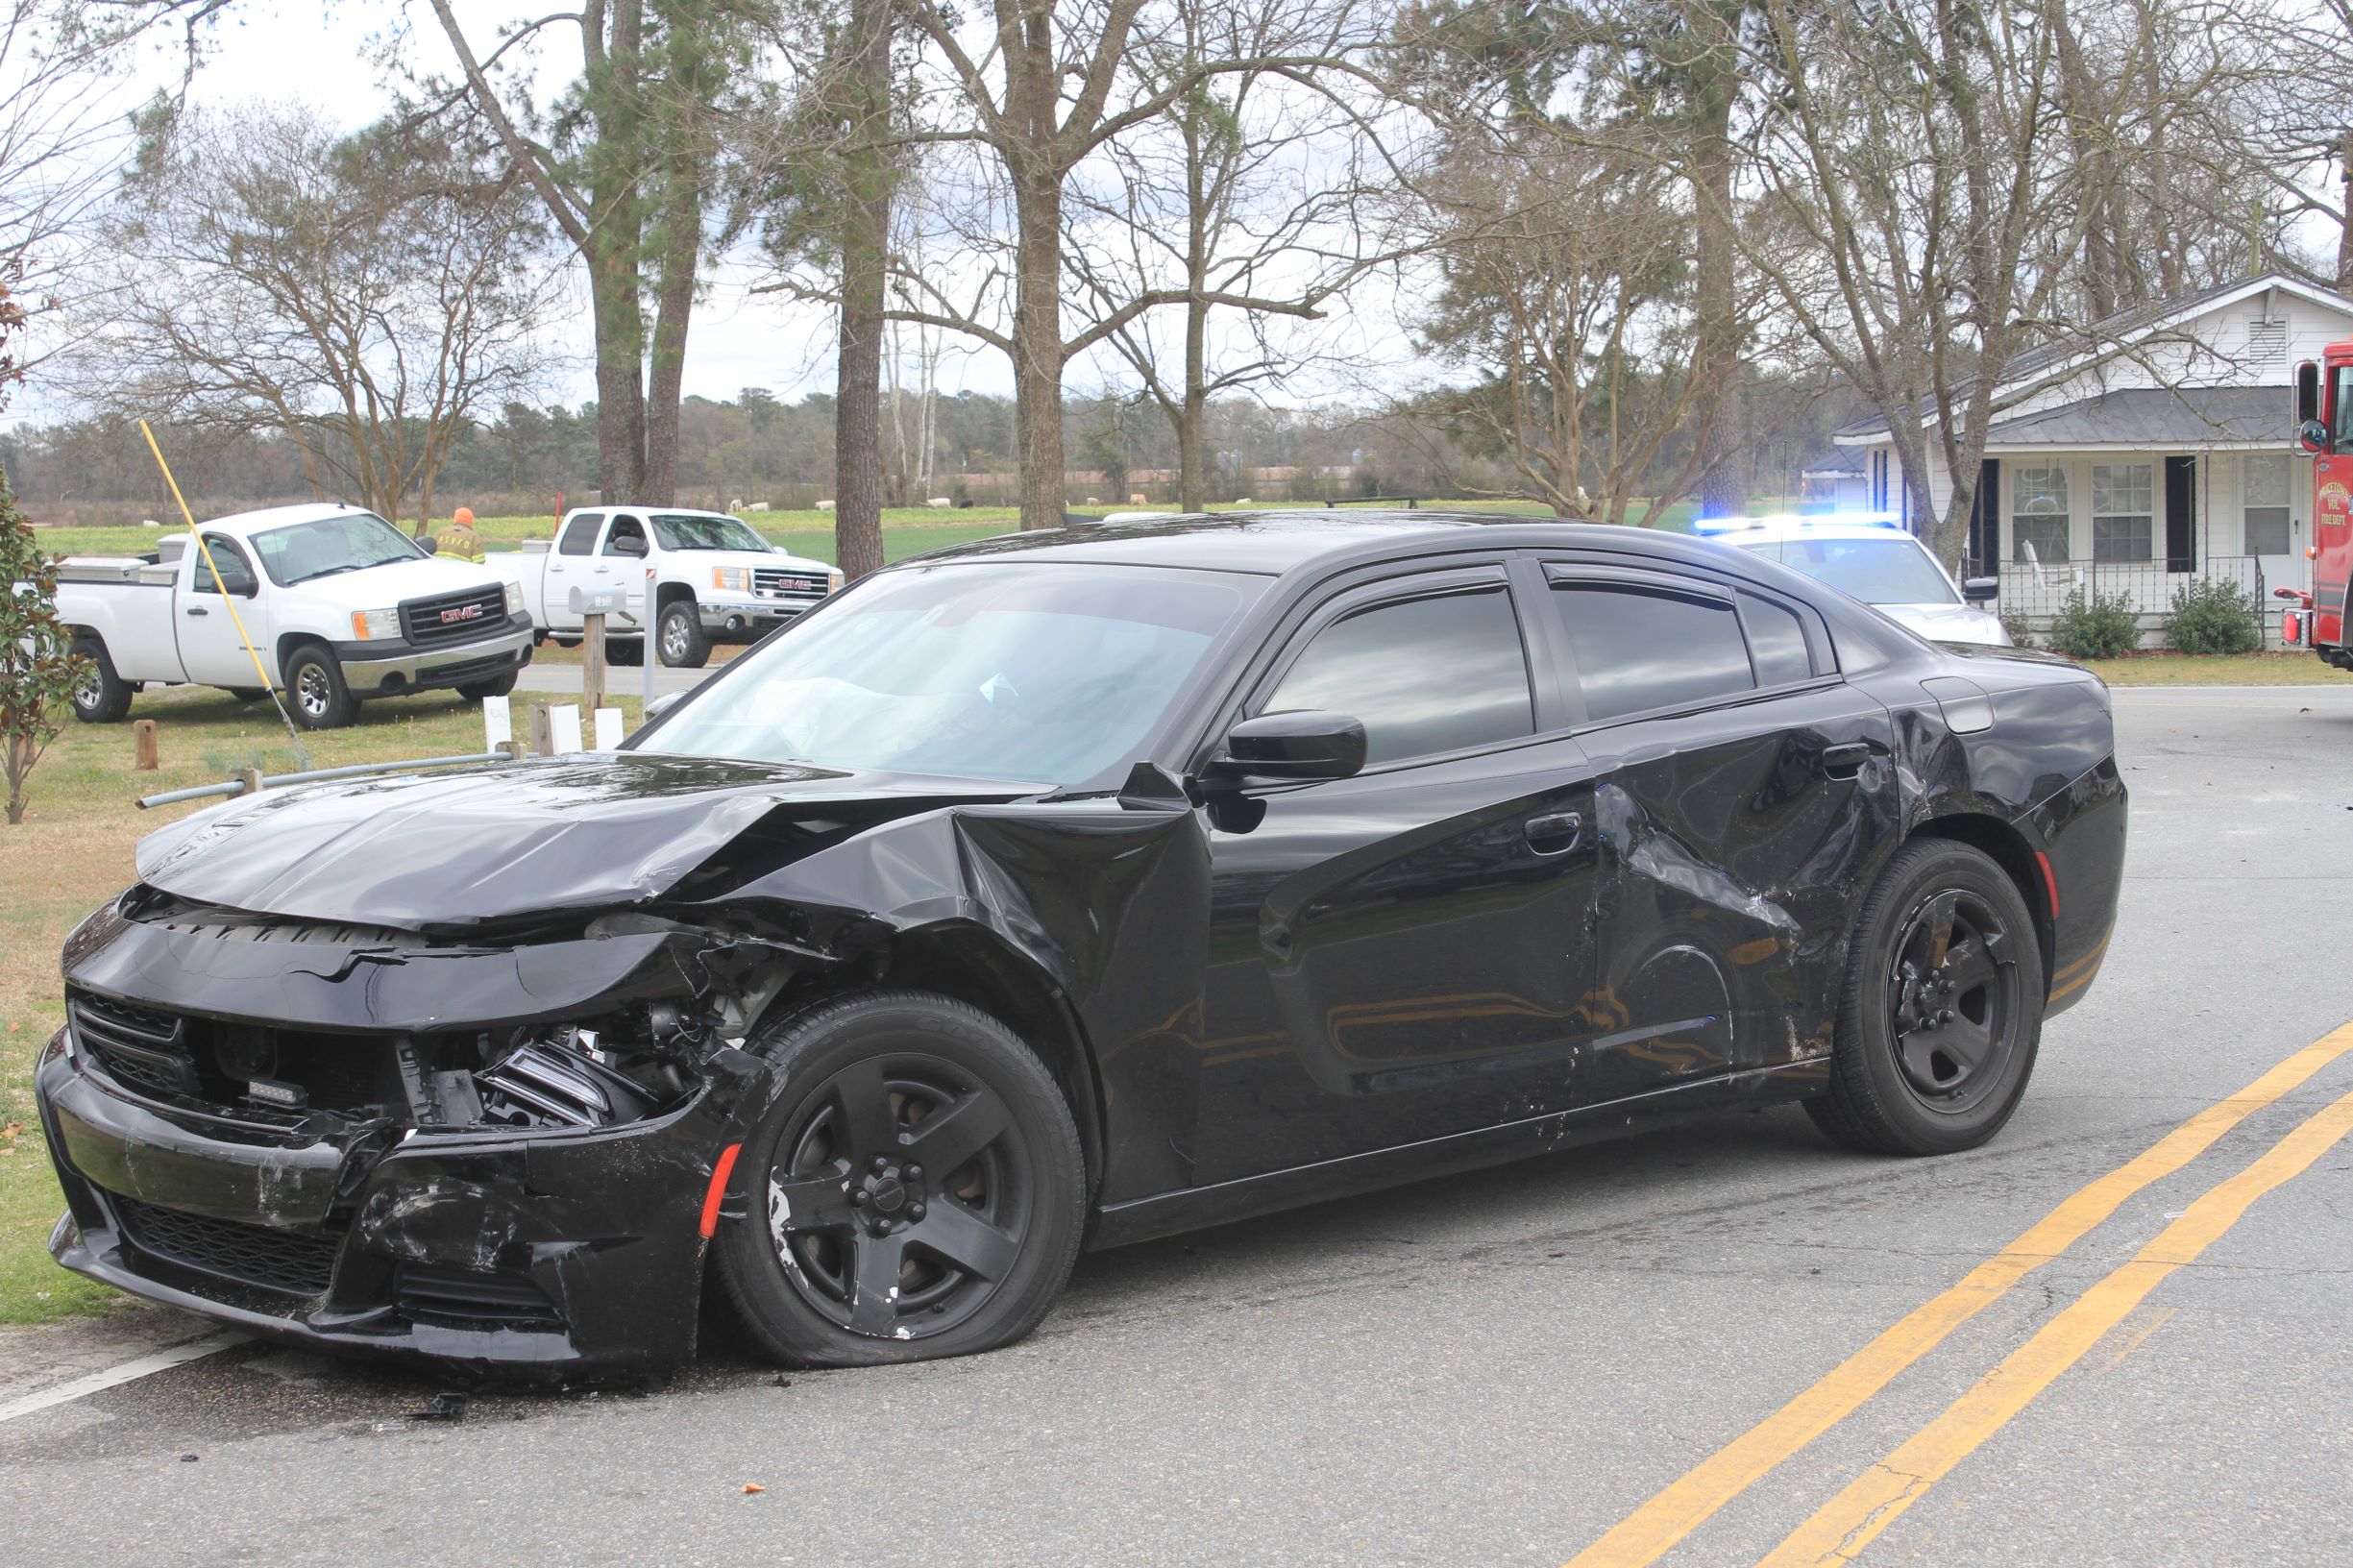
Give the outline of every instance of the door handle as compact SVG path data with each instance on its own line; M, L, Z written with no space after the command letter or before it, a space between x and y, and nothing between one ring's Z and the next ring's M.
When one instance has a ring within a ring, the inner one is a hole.
M1524 825L1524 836L1531 848L1540 855L1554 856L1565 853L1574 848L1581 838L1582 815L1573 811L1543 815L1529 820Z
M204 617L209 614L206 608L198 606L190 606L185 609L185 614L192 617Z
M1821 754L1821 762L1825 774L1833 779L1851 779L1857 776L1863 765L1873 757L1885 753L1885 747L1875 742L1861 741L1833 745L1826 747Z

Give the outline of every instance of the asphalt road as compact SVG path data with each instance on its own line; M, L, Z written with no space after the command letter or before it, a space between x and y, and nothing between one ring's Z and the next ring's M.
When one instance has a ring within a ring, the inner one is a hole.
M2105 973L2081 1007L2052 1023L2025 1107L1992 1147L1948 1160L1899 1163L1834 1152L1792 1108L1559 1156L1083 1260L1066 1300L1030 1342L994 1356L876 1372L789 1376L710 1360L653 1396L477 1397L458 1426L411 1418L438 1385L251 1344L0 1426L0 1514L12 1566L103 1561L1566 1563L1630 1516L1677 1565L1757 1562L1808 1524L1884 1564L2316 1563L2353 1560L2353 1139L2292 1130L2353 1090L2353 1054L2300 1058L2301 1078L2221 1114L2208 1111L2353 1017L2341 910L2353 883L2353 689L2123 691L2117 694L2134 819L2125 902ZM2047 1214L2093 1220L2104 1193L2115 1213L2010 1286L1978 1292L1941 1340L1919 1327L1959 1299L1947 1293ZM1808 1444L1775 1427L1714 1467L1754 1484L1713 1489L1687 1534L1644 1504L1796 1399L1801 1414L1856 1407ZM2203 1112L2170 1174L2085 1189ZM2163 1234L2173 1269L2125 1263ZM1835 1503L1861 1477L1861 1514Z

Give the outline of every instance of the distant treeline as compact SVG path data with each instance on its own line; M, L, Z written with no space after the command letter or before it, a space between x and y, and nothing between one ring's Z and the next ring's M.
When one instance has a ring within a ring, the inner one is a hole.
M1375 411L1337 404L1287 409L1236 398L1210 407L1211 501L1293 501L1353 496L1470 497L1512 492L1512 476L1458 431L1445 410L1409 404ZM808 508L833 497L834 399L818 393L787 404L763 388L748 388L732 401L684 400L679 455L679 503ZM496 422L468 425L440 472L435 512L468 504L483 516L549 513L595 499L597 408L539 408L511 404ZM88 419L0 432L0 460L37 522L102 523L167 518L172 502L134 424ZM969 392L932 400L928 464L916 434L925 424L921 399L910 393L884 404L885 484L891 505L1017 503L1013 400ZM1065 416L1072 461L1066 502L1116 504L1140 493L1158 505L1173 502L1177 455L1168 422L1132 401L1099 398L1069 404ZM184 490L200 512L217 513L260 502L318 499L294 442L275 434L159 426L157 431ZM1846 405L1843 402L1761 447L1753 463L1760 495L1795 495L1801 466Z

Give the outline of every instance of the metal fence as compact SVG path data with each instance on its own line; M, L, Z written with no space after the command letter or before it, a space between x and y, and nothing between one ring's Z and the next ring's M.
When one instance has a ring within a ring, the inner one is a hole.
M2276 642L2279 629L2260 556L2218 556L2206 558L2194 571L2172 571L2165 561L2080 561L2042 564L2003 563L1999 570L2000 593L1998 608L2006 621L2022 622L2040 639L2072 595L2124 597L2140 614L2143 647L2162 647L2162 622L2173 607L2173 594L2183 585L2200 579L2227 581L2238 586L2255 607L2268 645Z

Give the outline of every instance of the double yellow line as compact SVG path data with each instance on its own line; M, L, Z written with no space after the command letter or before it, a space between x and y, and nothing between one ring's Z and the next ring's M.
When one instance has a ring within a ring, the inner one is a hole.
M2291 1056L2237 1093L2192 1117L2126 1164L2090 1183L1950 1288L1911 1312L1772 1415L1664 1489L1571 1561L1570 1568L1639 1568L1657 1559L1740 1493L1851 1411L2035 1269L2058 1257L2144 1188L2189 1164L2247 1116L2286 1096L2353 1047L2353 1023ZM2353 1129L2353 1093L2306 1120L2257 1160L2197 1199L2149 1245L2085 1293L1923 1430L1825 1505L1764 1560L1771 1565L1848 1562L1900 1514L2082 1356L2159 1283L2229 1229L2256 1199L2297 1175Z

